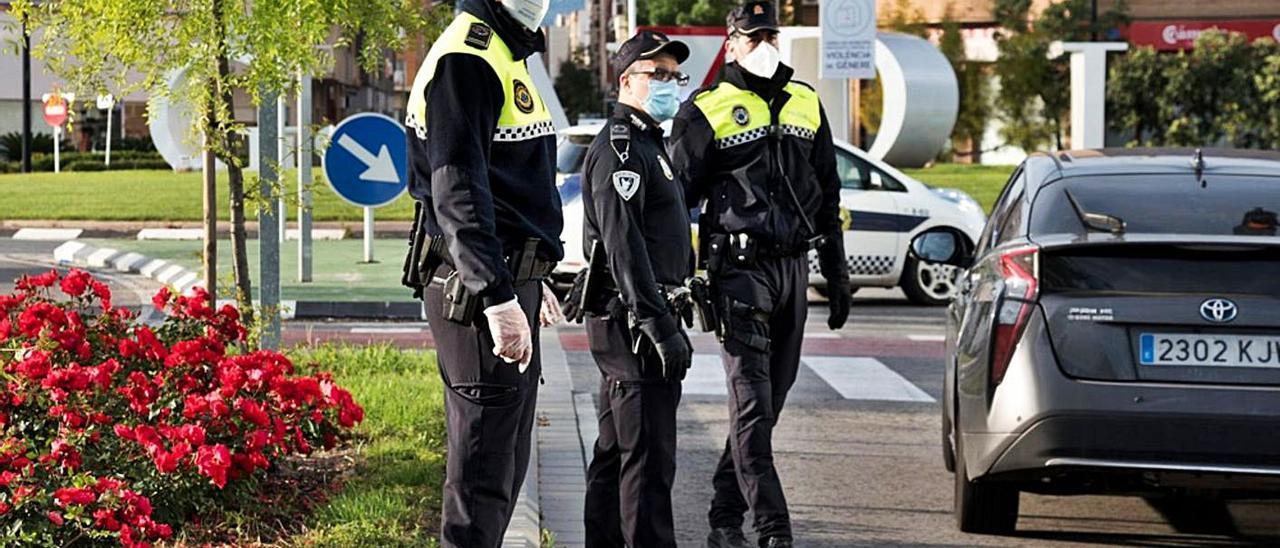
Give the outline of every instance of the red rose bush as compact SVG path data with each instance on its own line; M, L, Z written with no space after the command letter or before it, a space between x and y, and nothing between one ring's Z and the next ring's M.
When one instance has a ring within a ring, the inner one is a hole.
M171 537L175 528L203 506L251 490L257 479L285 456L311 453L315 447L333 447L339 436L363 420L363 409L326 373L302 375L284 354L251 349L236 309L228 306L215 310L207 293L198 289L189 297L161 290L152 303L167 315L160 325L143 325L130 310L112 307L110 288L84 271L73 270L61 277L57 271L18 280L15 294L0 296L0 544L64 545L83 542L142 546Z

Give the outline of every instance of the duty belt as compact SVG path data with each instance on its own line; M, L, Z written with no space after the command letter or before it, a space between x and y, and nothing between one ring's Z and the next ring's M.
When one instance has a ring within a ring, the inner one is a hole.
M756 259L787 258L800 257L812 250L819 248L825 241L825 236L816 236L808 239L802 243L794 245L784 244L742 233L727 234L728 251L730 254L739 253Z

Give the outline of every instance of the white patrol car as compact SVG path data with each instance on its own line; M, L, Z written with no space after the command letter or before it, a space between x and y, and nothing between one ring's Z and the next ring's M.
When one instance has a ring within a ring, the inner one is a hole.
M934 188L910 177L841 140L836 140L837 168L842 183L841 200L845 244L854 290L860 287L901 287L911 303L934 305L947 303L956 291L954 267L927 264L908 257L908 246L916 234L934 227L952 227L966 235L972 244L977 241L986 219L981 205L960 190ZM565 220L563 236L566 256L552 277L559 283L569 282L586 264L582 245L583 205L581 194L583 158L590 143L603 127L603 122L579 124L560 132L557 163L558 181ZM821 293L825 290L825 280L819 275L816 254L810 253L810 285Z

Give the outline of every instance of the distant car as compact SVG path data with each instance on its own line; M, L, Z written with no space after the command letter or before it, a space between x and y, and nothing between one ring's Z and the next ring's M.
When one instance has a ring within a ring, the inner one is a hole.
M1129 149L1034 154L1010 177L972 254L957 234L928 231L911 244L915 257L966 268L959 294L948 308L941 447L947 469L954 471L956 520L961 531L1006 534L1016 527L1020 491L1050 494L1155 494L1162 505L1170 501L1209 515L1223 511L1222 499L1237 494L1276 496L1280 489L1280 327L1280 242L1276 217L1280 206L1280 154L1158 149Z
M955 229L975 243L986 218L981 206L968 195L958 190L933 188L878 160L868 157L865 152L837 139L837 167L842 184L841 203L849 223L843 236L854 288L900 286L911 301L918 304L936 305L948 302L955 293L955 268L923 263L908 257L907 247L913 236L931 228L946 227ZM558 182L564 210L565 226L562 239L566 244L566 256L557 269L555 276L560 281L571 278L586 265L582 242L581 172L586 149L603 126L598 124L583 124L561 131L558 152ZM810 253L810 284L820 292L825 292L825 280L819 275L816 254Z

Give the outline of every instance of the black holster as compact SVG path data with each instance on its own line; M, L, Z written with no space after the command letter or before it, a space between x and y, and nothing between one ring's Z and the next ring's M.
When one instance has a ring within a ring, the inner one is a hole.
M444 237L428 234L422 202L415 202L414 220L408 243L409 248L403 264L402 285L412 289L414 299L422 299L426 288L431 282L435 272L445 261Z
M447 320L469 326L476 319L480 309L480 298L466 289L456 269L446 277L444 285L444 304L443 317ZM507 265L512 277L513 285L543 279L555 264L537 260L536 252L539 242L538 238L529 238L521 249L507 257ZM441 236L433 240L444 240ZM432 270L440 265L437 262ZM426 283L430 283L429 276Z

